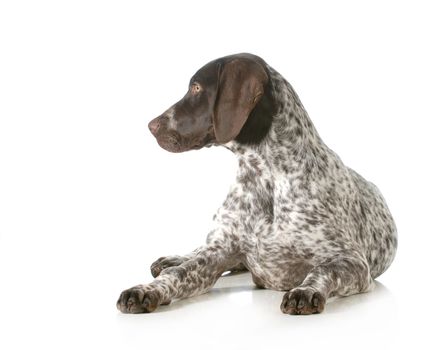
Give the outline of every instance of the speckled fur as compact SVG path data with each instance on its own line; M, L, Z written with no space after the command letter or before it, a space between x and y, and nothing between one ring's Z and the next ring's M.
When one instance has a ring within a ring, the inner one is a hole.
M319 136L298 97L288 82L272 68L265 64L270 78L274 97L279 106L266 137L259 143L252 145L233 140L223 145L237 155L239 167L236 180L224 202L214 217L215 229L208 236L206 245L184 257L159 258L151 267L155 280L150 284L137 286L122 293L117 305L122 312L151 312L160 304L166 304L173 300L197 295L208 291L223 272L242 265L251 273L255 284L260 287L286 292L280 310L290 314L308 314L321 312L327 299L333 295L344 296L371 290L374 285L374 279L386 270L394 258L397 245L397 235L394 222L384 200L377 187L343 164L339 157L325 145Z

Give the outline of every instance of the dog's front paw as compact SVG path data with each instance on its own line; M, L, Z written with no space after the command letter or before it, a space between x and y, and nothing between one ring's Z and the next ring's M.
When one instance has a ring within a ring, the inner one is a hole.
M188 260L189 259L181 256L175 255L174 256L162 257L161 257L154 262L151 266L151 273L154 278L158 276L161 272L163 270L166 268L174 266L178 266L182 264L184 262Z
M283 313L295 315L306 315L323 312L326 299L323 295L313 289L309 288L296 287L285 294L281 305L281 309Z
M145 285L139 285L132 288L126 290L122 292L118 300L116 305L119 310L124 313L149 313L155 310L158 306L160 304L161 296L160 292L153 288L149 286Z

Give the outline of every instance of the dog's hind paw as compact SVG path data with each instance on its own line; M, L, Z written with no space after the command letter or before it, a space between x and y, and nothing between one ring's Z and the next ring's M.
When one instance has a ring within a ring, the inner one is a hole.
M176 255L173 256L163 257L158 258L154 263L153 262L150 268L151 269L151 273L154 278L158 276L161 272L163 270L166 268L174 266L178 266L182 264L184 262L188 260L188 258Z

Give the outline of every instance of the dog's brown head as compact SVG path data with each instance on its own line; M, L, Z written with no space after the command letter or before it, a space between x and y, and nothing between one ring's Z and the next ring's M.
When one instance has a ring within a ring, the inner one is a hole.
M158 117L153 120L147 125L161 147L171 152L181 152L194 149L199 149L207 145L216 144L223 144L235 139L242 143L255 143L263 139L269 130L276 107L271 93L269 76L264 61L258 57L250 54L239 54L221 58L213 61L204 66L191 78L188 91L182 99Z

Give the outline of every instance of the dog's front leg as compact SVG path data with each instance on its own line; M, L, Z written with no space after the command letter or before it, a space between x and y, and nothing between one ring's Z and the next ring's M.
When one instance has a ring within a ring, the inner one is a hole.
M225 241L217 241L202 247L193 252L190 258L178 266L174 266L166 268L150 283L135 286L122 292L117 302L117 308L124 313L141 313L152 312L160 305L165 304L169 304L172 300L185 298L205 293L213 286L222 273L238 263L237 254L228 247Z
M371 277L368 263L362 255L354 252L347 255L343 254L325 260L323 263L316 266L308 273L301 285L292 289L285 294L281 305L281 309L284 313L293 314L309 314L322 312L326 301L328 297L336 295L343 296L369 291L374 287L374 282Z

